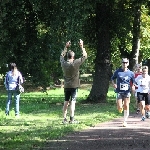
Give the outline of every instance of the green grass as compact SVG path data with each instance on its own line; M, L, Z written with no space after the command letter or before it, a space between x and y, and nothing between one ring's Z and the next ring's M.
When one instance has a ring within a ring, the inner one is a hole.
M115 95L111 86L108 93L108 103L98 104L81 104L80 102L84 100L88 95L90 91L90 87L87 88L79 90L78 94L78 98L76 106L75 118L81 122L78 124L70 124L64 125L60 122L62 122L62 110L64 98L63 89L57 89L48 91L48 96L44 93L40 92L35 92L25 93L21 95L20 108L20 117L15 119L14 112L14 102L13 100L11 106L10 116L5 116L6 93L2 92L0 94L0 106L1 104L0 113L0 149L11 150L26 150L33 149L38 147L42 147L46 141L53 139L57 139L67 134L67 133L87 128L101 122L107 121L111 119L115 118L121 115L117 112L116 108Z

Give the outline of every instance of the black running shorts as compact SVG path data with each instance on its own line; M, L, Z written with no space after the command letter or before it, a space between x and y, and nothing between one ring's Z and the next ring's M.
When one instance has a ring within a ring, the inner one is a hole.
M140 96L140 101L145 101L145 105L150 105L150 95L149 97L148 93L140 93L139 98Z
M66 101L76 101L77 94L78 88L64 88L65 100Z
M137 92L137 100L139 104L140 102L140 95L139 97L140 93L141 92Z

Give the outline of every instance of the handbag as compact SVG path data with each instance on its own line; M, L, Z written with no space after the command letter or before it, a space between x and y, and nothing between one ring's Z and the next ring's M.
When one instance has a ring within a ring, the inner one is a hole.
M24 91L24 87L22 85L18 84L16 89L18 92L19 93L23 93Z
M20 83L20 77L18 75L18 81L16 89L18 93L23 93L24 92L24 88Z

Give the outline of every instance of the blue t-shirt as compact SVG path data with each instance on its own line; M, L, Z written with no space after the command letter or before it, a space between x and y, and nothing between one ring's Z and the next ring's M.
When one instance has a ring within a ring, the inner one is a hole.
M132 83L130 82L135 83L134 73L128 69L129 70L125 71L121 68L120 68L116 70L111 78L111 80L115 80L116 78L117 85L116 92L119 93L129 93L131 90L130 83Z

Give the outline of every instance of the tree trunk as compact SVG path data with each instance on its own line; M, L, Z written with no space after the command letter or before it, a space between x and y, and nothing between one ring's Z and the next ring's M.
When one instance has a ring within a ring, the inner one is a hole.
M129 60L130 60L130 69L133 69L136 63L137 65L139 62L139 57L140 41L140 31L141 15L141 6L139 5L135 7L134 15L133 28L133 33L132 48L132 52L131 52Z
M109 7L104 4L97 4L96 20L97 30L97 51L95 63L95 73L93 77L93 85L90 93L87 99L87 101L92 102L106 102L107 94L109 86L109 83L111 75L111 66L110 62L111 58L110 45L109 20L109 16L110 10L109 12Z

